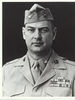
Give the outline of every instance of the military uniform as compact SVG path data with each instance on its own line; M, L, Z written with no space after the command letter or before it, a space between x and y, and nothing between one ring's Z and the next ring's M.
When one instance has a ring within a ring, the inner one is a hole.
M63 58L63 57L58 56L55 52L52 52L49 58L46 63L45 67L43 66L44 64L42 63L41 65L43 69L40 71L42 71L41 74L39 72L39 77L38 75L37 80L34 79L30 65L31 63L29 61L27 54L23 57L10 62L4 65L3 70L3 96L8 96L12 97L17 96L51 96L49 97L58 96L74 96L75 94L75 62L72 62ZM25 24L30 23L34 23L42 21L53 21L53 17L49 9L45 9L45 8L37 4L34 4L32 8L30 10L26 10L25 13L24 25ZM32 62L31 59L30 61Z
M57 96L74 96L75 94L75 62L70 61L65 59L64 58L59 56L54 52L53 52L49 60L48 61L46 66L44 70L38 79L35 84L34 84L30 69L29 62L27 58L27 55L26 55L23 57L16 60L10 62L4 65L3 70L3 96L8 96L12 97L17 96L52 96L50 97Z

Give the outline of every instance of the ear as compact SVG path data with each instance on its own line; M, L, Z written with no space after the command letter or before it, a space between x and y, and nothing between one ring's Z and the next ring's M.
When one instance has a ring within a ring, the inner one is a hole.
M25 36L25 27L22 27L22 31L23 39L25 40L26 39Z
M58 28L54 27L53 32L53 39L54 41L56 36L57 30L57 29Z

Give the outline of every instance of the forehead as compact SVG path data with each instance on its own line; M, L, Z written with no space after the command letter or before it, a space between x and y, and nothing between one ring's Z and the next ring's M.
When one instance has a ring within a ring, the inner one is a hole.
M51 27L51 22L49 21L41 21L39 22L31 23L27 23L26 25L27 29L29 27L39 28L46 27Z

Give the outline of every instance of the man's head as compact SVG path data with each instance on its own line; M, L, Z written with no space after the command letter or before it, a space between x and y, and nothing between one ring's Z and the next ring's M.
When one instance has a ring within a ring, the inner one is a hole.
M24 26L22 30L23 34L23 37L26 42L27 46L29 52L36 53L40 53L45 52L51 49L54 38L55 40L56 31L55 33L55 28L52 22L53 21L53 17L49 9L47 9L37 4L34 4L32 8L30 10L26 10L25 15L25 21L24 19L25 28Z

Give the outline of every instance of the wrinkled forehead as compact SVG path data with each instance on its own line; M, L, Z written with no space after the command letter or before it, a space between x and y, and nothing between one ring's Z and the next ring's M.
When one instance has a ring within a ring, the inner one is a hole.
M51 21L42 21L38 22L32 23L27 23L25 26L26 28L31 27L39 28L46 27L51 27Z

